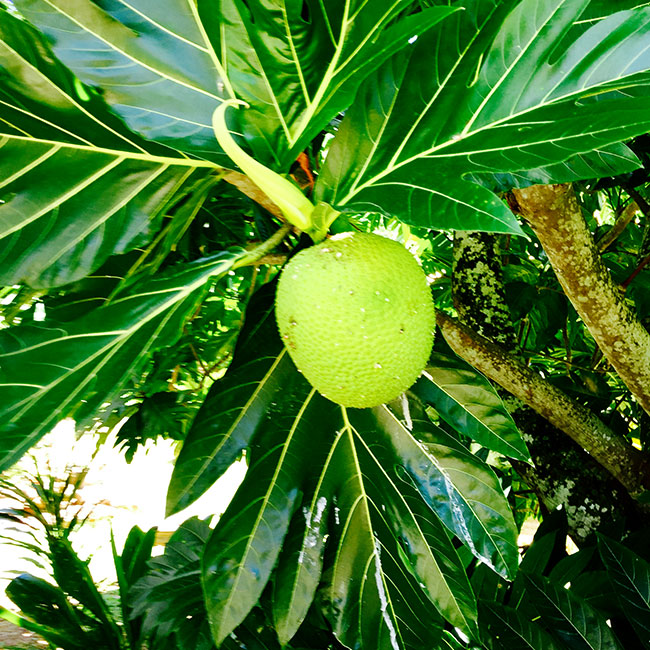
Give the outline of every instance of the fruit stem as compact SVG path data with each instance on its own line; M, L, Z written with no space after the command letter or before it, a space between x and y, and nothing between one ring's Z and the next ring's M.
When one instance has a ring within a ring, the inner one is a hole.
M292 225L288 223L281 227L268 239L255 248L248 252L233 265L233 269L254 264L277 246L292 229Z
M212 124L216 139L223 150L239 167L278 207L287 221L301 230L306 231L312 227L311 215L314 209L314 205L302 192L297 186L284 177L261 164L241 149L232 136L226 124L225 113L229 106L248 106L245 101L237 100L225 100L215 110L212 117Z

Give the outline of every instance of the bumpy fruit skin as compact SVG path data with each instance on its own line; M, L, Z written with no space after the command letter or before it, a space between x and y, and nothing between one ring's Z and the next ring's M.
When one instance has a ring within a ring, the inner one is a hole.
M394 399L411 386L425 366L431 351L435 326L435 312L425 275L412 255L399 243L374 234L342 233L299 253L284 268L279 281L276 298L276 318L281 337L296 366L322 395L341 405L360 408L371 407Z

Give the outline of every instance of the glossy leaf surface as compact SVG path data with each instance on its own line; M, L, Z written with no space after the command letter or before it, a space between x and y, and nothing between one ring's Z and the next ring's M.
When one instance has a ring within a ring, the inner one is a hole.
M369 645L380 648L418 648L436 642L436 625L423 626L417 612L435 607L443 617L471 635L476 636L476 603L463 568L444 525L451 528L481 558L490 548L491 560L506 572L516 560L516 547L508 545L515 528L502 517L498 537L486 530L489 519L506 512L505 499L484 465L481 482L468 483L459 469L469 461L475 474L480 462L461 448L430 444L425 450L385 407L370 410L342 409L309 390L298 374L277 397L249 446L250 462L247 477L214 532L204 554L203 579L215 640L219 643L247 616L273 574L273 616L280 643L288 644L301 626L315 597L322 605L336 635L346 646ZM436 488L429 482L424 496L417 473L409 476L416 462L421 466L438 466L454 500L464 504L454 509L430 498ZM402 450L414 447L419 454L411 460Z
M19 0L15 4L21 13L47 35L57 56L86 84L102 89L105 100L124 120L131 129L147 138L184 151L221 162L227 162L220 153L212 132L211 115L221 100L233 94L225 76L219 54L214 50L199 18L196 4L170 0L155 2L140 0L131 3L105 2L100 5L89 0Z
M557 44L588 3L584 0L531 0L502 2L478 0L422 36L407 50L390 59L361 89L357 101L348 112L332 145L316 193L318 198L350 209L377 211L393 215L410 224L436 228L521 233L508 207L487 188L471 182L465 174L515 172L553 163L577 162L576 157L648 130L646 86L650 60L644 53L630 61L624 52L646 52L650 43L650 8L618 13L599 22L560 52L556 52ZM633 97L613 91L618 88L638 88ZM594 168L587 163L586 176L593 176ZM625 157L623 169L629 171L630 156ZM570 180L561 169L559 180Z
M78 280L97 268L111 255L125 252L147 242L160 227L162 218L181 198L202 193L212 182L209 175L215 168L214 164L189 159L163 147L148 143L129 131L107 108L99 94L81 84L50 52L48 44L32 28L0 8L0 68L12 71L0 77L0 115L2 119L0 149L0 284L7 285L23 282L33 287L56 287Z
M81 420L93 414L130 379L136 376L153 351L176 341L185 322L203 298L207 281L228 271L242 253L225 253L210 260L203 260L178 270L172 268L167 274L133 287L128 294L74 321L57 326L26 325L0 331L0 388L2 392L0 467L7 468L62 418L71 417Z
M545 625L561 640L572 647L588 650L622 650L619 643L604 617L571 591L555 585L542 576L531 574L526 574L526 592L532 600L539 612L544 618Z
M414 434L427 442L420 442L387 410L381 410L379 419L388 436L388 441L405 472L404 478L412 483L426 502L436 513L447 528L455 534L471 549L472 553L505 577L513 577L517 564L516 531L510 510L498 481L491 469L444 432L423 422L414 422Z
M242 87L243 97L253 105L253 112L242 117L261 158L275 160L276 166L285 166L297 156L311 139L352 102L359 84L388 57L407 46L409 38L423 33L458 9L452 7L436 6L416 15L394 20L411 4L406 0L391 0L387 2L367 2L359 0L336 0L328 3L311 0L305 3L287 1L254 0L246 3L235 2L254 54L249 51L244 59L239 51L228 70L238 90ZM258 73L255 85L251 84L250 67L255 68Z
M317 421L331 408L298 373L294 373L293 382L299 382L296 393L281 401L284 408L262 424L258 441L250 450L250 463L247 476L209 539L202 560L202 579L211 628L218 645L242 622L258 600L276 563L290 520L300 501L301 489L308 467L304 461L313 442L313 430Z
M457 357L434 352L430 360L430 364L412 390L424 401L434 407L441 417L451 426L461 434L470 437L487 448L518 460L529 461L528 451L519 431L500 398L488 380L470 366Z
M636 631L642 644L646 648L650 648L650 564L632 551L621 544L602 535L598 535L598 546L600 554L620 603L621 609Z

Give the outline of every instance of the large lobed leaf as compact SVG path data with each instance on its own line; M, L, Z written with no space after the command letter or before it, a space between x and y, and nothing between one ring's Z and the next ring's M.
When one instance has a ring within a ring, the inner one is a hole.
M126 294L74 321L59 325L26 325L0 330L0 415L0 469L7 468L62 418L71 417L82 420L98 415L101 405L119 392L129 380L136 378L153 351L174 343L180 335L184 324L203 299L209 279L226 273L243 253L237 252L225 253L171 270L155 279L137 284Z
M440 439L433 443L434 431L417 422L429 441L425 446L384 407L372 410L343 409L316 394L296 372L284 378L284 390L276 393L263 421L257 424L247 454L250 464L246 478L211 537L203 557L203 584L213 636L219 644L243 621L259 599L267 583L273 578L273 619L280 642L285 645L294 637L316 598L340 641L353 648L362 643L377 648L421 648L436 644L438 626L429 614L432 604L450 623L476 637L476 601L447 529L457 534L473 553L503 573L512 574L517 560L514 525L504 496L491 470L457 444L447 445ZM216 443L214 458L228 454ZM216 438L205 430L206 444ZM228 372L222 381L228 387Z
M195 160L145 140L129 131L108 109L98 93L80 83L51 53L43 37L26 23L0 8L0 66L5 72L0 78L0 220L0 285L22 283L41 288L56 287L78 280L97 268L111 255L128 251L147 242L160 227L163 216L183 198L192 201L194 194L201 200L214 179L211 175L215 168L213 163Z
M475 184L476 174L517 173L535 169L528 181L557 182L610 174L613 166L627 172L639 165L633 155L612 144L649 130L647 87L650 62L650 7L620 12L602 20L560 50L565 35L587 5L589 0L466 0L463 10L418 38L413 46L393 57L365 83L339 129L316 188L316 197L349 209L378 211L394 215L407 223L436 228L521 233L508 207L484 185Z
M246 29L246 38L235 20L230 20L223 39L226 43L241 39L232 50L228 71L236 89L254 108L243 117L243 128L260 159L273 161L277 167L286 167L334 117L351 103L360 82L390 56L406 46L409 38L425 32L458 9L447 7L434 7L413 16L394 21L412 3L408 0L391 0L387 2L367 2L363 0L341 0L297 2L293 0L253 0L249 2L223 2L224 8L237 7L239 18Z
M90 0L16 0L17 8L49 37L58 56L84 82L103 89L107 103L138 133L183 151L228 165L211 133L211 114L222 99L238 96L250 102L253 108L244 118L243 129L259 159L285 168L319 131L351 102L359 82L393 52L405 46L410 35L423 32L456 10L448 7L433 7L422 14L391 24L409 4L411 0L392 0L388 3L341 0L326 3L310 1L304 9L302 1L228 0L191 2L137 0L131 3L105 2L99 6Z

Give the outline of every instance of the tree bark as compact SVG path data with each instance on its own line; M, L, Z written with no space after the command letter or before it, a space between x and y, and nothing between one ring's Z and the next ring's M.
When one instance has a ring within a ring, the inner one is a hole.
M454 306L461 321L479 334L509 349L514 349L516 345L516 337L505 298L497 240L496 235L480 232L454 232L453 257L452 293Z
M565 292L603 353L644 410L650 414L650 335L627 304L602 261L582 214L572 186L566 185L539 185L513 191L521 213L529 222L538 237Z
M650 488L650 460L645 454L628 444L626 440L614 434L602 421L586 408L572 400L565 394L522 363L506 350L473 332L470 328L438 311L437 322L447 342L454 351L469 363L536 411L556 427L564 432L586 451L624 486L632 496L637 496Z
M532 409L502 389L504 401L527 443L534 466L511 460L512 465L536 494L543 509L553 511L560 507L564 510L572 539L579 545L589 540L596 531L609 530L614 526L628 529L640 526L645 519L636 503L618 481L575 442ZM498 238L493 234L478 232L456 232L454 236L452 290L453 301L460 321L482 336L502 346L509 352L516 356L517 339L509 310L506 305Z

